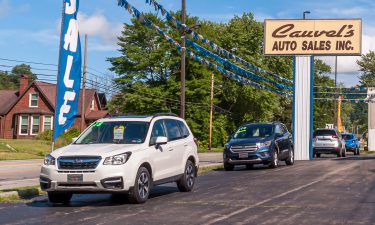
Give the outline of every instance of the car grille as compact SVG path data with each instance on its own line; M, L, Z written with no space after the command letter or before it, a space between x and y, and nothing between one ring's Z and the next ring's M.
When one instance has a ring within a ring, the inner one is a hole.
M59 157L58 160L58 168L61 169L74 170L91 169L95 169L98 165L102 157L98 156L70 156L68 157Z
M235 153L244 152L255 152L257 150L257 146L255 145L246 145L242 146L233 146L231 147L231 151Z

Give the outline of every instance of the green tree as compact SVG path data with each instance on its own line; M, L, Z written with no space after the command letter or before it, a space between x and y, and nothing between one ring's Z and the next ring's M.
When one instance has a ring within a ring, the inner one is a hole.
M31 68L29 65L25 64L21 64L13 67L10 73L8 72L4 72L0 71L0 89L17 89L19 86L19 80L21 75L28 75L29 77L29 82L31 82L37 79L36 75L32 73Z
M370 51L369 53L362 55L360 60L357 60L357 64L360 66L360 70L362 73L362 75L360 77L360 81L363 86L370 87L375 87L375 53L374 51Z

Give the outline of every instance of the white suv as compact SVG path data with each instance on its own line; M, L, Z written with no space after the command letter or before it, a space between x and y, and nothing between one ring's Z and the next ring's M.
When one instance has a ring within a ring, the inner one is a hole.
M177 182L178 190L185 192L192 191L197 173L199 162L195 140L185 121L172 114L157 114L153 116L130 116L101 119L95 122L82 133L71 145L58 149L45 157L44 164L41 169L40 180L41 189L48 191L49 201L53 203L68 203L74 193L96 193L100 192L119 193L128 192L129 201L133 203L143 203L149 198L151 186L171 182Z

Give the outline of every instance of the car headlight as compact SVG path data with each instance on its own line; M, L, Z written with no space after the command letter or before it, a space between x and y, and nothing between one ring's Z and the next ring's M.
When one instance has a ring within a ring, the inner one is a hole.
M55 158L49 154L46 156L45 156L44 160L44 164L47 165L55 165Z
M130 158L131 154L132 153L129 152L125 153L113 156L107 157L105 159L103 165L120 165L125 164L128 160Z
M268 141L264 142L256 143L256 145L258 148L270 146L272 143L272 141Z

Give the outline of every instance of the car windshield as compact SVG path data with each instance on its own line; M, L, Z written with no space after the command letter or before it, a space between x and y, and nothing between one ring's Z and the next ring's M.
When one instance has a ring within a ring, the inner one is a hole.
M350 134L343 134L342 136L344 140L349 140L354 139L354 135Z
M233 136L233 139L238 139L257 138L263 138L272 136L273 132L273 125L271 124L248 124L250 125L245 125L240 127L235 133Z
M140 122L118 121L111 121L109 122L96 122L89 127L77 140L74 144L142 144L145 140L149 125L149 123L145 122Z
M317 136L333 136L337 135L335 131L336 130L316 130L313 135L314 137Z

